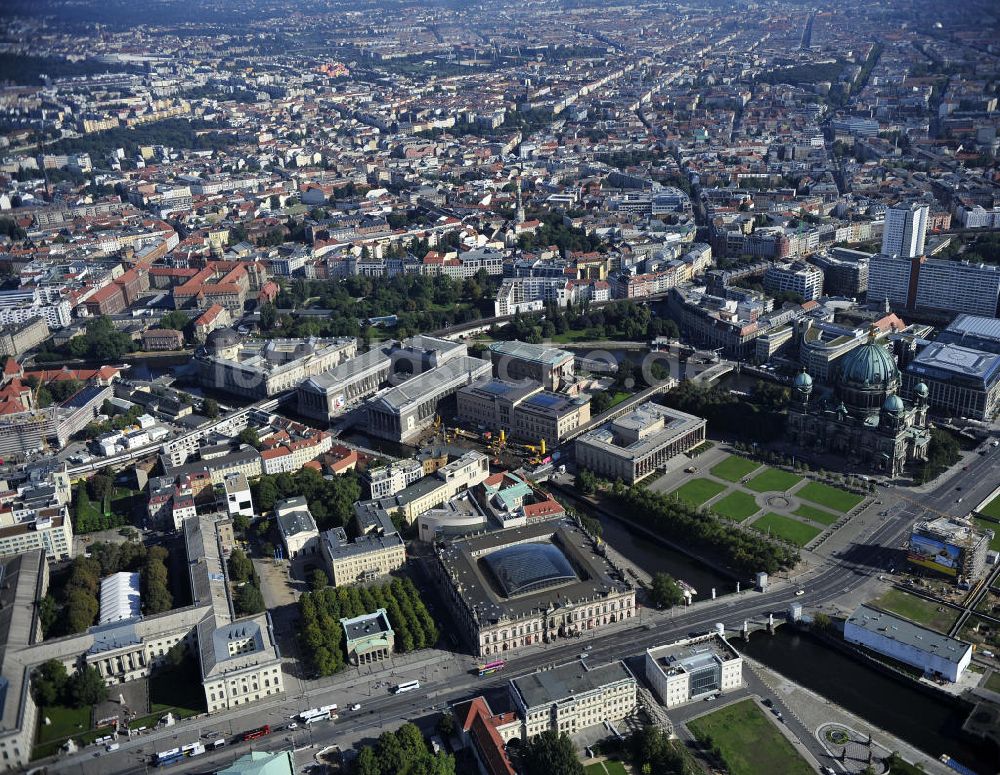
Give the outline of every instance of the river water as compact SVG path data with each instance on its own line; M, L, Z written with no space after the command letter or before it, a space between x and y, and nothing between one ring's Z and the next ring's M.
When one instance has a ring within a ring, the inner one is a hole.
M1000 768L1000 753L991 745L979 739L962 736L961 728L968 711L934 699L900 679L896 679L813 638L787 627L780 627L773 636L762 633L753 634L747 643L735 638L732 643L737 649L790 679L818 693L869 722L877 729L885 730L934 757L946 753L982 775L996 773Z
M601 515L602 537L611 547L648 573L664 572L693 586L698 592L697 600L710 599L713 586L718 597L735 591L735 581L684 553L634 532L625 524L613 518Z

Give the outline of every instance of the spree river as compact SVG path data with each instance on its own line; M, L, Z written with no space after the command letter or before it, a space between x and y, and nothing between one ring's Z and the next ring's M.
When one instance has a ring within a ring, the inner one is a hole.
M814 691L869 722L876 728L886 730L934 758L946 753L982 775L996 773L1000 768L1000 754L995 747L979 738L965 737L960 730L970 706L958 707L935 699L910 685L904 679L897 679L789 627L779 627L773 636L757 632L747 643L735 638L732 643L737 649L790 679Z

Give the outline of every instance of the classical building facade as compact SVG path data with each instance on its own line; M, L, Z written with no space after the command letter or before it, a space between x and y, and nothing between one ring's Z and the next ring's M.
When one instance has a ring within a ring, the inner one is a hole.
M930 436L927 426L927 387L921 383L914 387L915 402L907 405L897 393L900 386L900 373L892 356L872 335L866 343L841 358L831 395L813 398L813 381L805 370L795 377L788 414L788 439L800 447L843 456L867 471L894 477L900 474L908 463L926 459Z

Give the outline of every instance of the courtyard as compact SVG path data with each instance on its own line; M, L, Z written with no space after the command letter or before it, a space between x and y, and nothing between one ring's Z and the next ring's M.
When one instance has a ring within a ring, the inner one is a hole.
M827 484L811 480L799 474L766 465L739 455L729 454L720 449L713 451L713 459L705 469L686 472L694 475L679 480L677 476L664 475L651 489L663 491L695 508L707 508L721 516L801 547L808 546L839 523L852 510L864 501L864 496Z

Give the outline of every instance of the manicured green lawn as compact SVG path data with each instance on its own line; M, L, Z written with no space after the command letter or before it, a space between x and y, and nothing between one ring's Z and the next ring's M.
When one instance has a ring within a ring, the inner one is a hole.
M587 766L584 768L586 775L627 775L627 772L623 764L617 760L606 760L602 762L597 762Z
M71 708L59 706L40 709L37 735L31 756L33 760L55 755L66 739L71 738L85 745L91 743L97 738L107 733L110 728L91 729L91 708ZM41 722L47 717L52 723L47 725Z
M754 497L744 492L735 490L712 505L712 510L721 515L736 521L741 521L756 513L759 509Z
M760 467L760 463L755 462L738 456L729 456L711 469L711 473L717 477L728 481L737 482L750 473Z
M72 737L90 730L92 709L88 707L80 708L73 708L57 706L40 709L39 714L38 742L62 741L68 737ZM42 722L46 717L52 722L46 725Z
M903 591L891 588L873 602L875 606L942 633L946 633L957 618L958 614L952 609L922 599ZM944 611L937 611L940 606Z
M978 517L973 518L980 528L984 529L993 530L994 536L989 545L991 549L1000 550L1000 523Z
M802 503L793 513L798 515L824 525L830 525L836 522L841 516Z
M987 516L991 516L997 519L1000 519L1000 496L998 496L984 506L980 513Z
M699 506L726 489L726 485L708 479L698 478L689 481L673 491L673 495L693 506Z
M800 476L777 469L767 468L763 471L755 476L748 482L748 486L752 489L759 492L775 491L783 492L789 489L803 479Z
M701 742L710 742L711 746L718 749L731 775L760 775L765 772L786 775L810 775L813 771L764 713L752 700L745 700L691 721L686 725Z
M1000 693L1000 672L995 671L990 674L985 683L985 688L986 688L992 691Z
M797 497L840 512L845 513L862 501L863 496L852 493L817 482L809 482L795 493Z
M789 517L769 512L750 524L754 529L783 539L799 546L804 546L823 531L818 528L798 521Z

